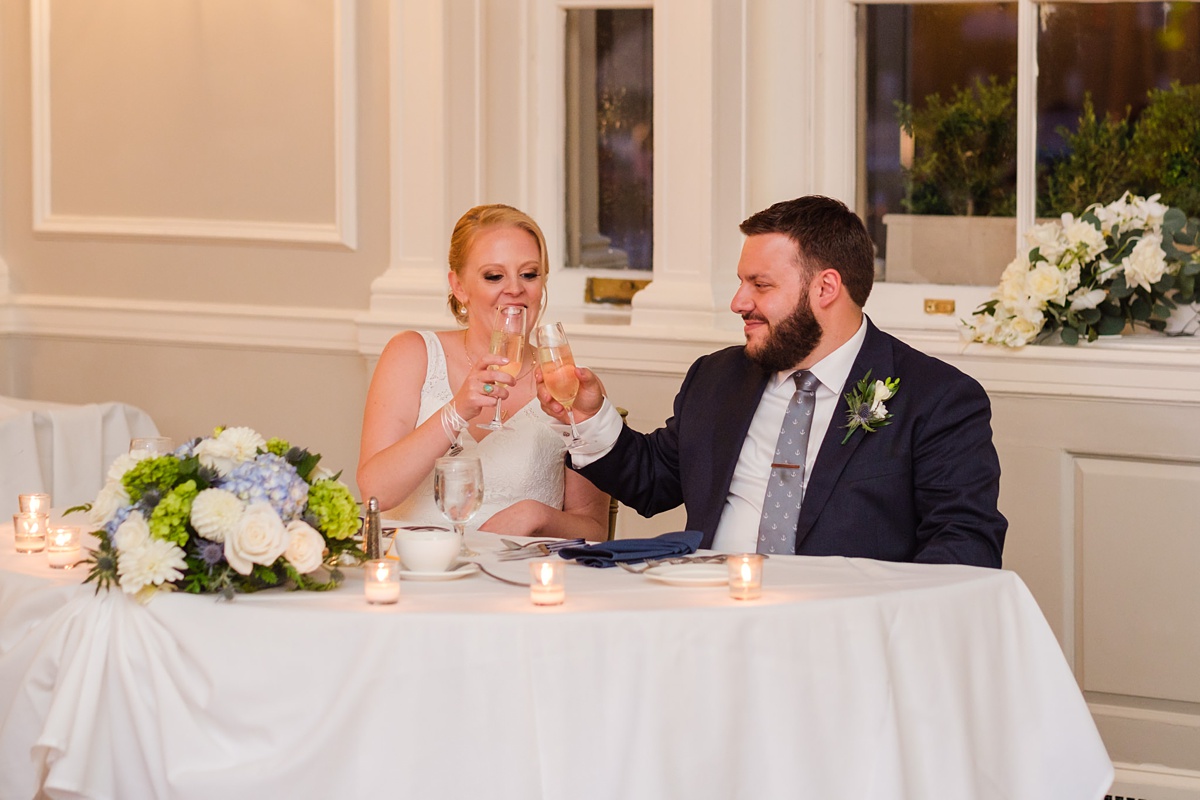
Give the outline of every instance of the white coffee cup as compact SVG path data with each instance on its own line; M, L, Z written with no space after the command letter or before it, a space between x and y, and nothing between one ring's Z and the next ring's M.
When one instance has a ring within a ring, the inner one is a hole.
M412 572L444 572L451 568L456 562L461 549L461 541L455 532L448 530L410 530L398 529L394 537L394 549L405 569Z

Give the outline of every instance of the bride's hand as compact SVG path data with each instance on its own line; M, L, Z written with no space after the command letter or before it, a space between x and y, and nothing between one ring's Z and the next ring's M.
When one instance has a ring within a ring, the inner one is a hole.
M499 370L490 369L491 366L499 366L507 361L503 356L487 354L481 357L469 372L452 401L457 411L464 420L472 420L486 409L489 413L495 408L497 398L508 398L509 387L514 384L514 378L506 373Z
M522 500L497 512L479 526L480 530L511 536L530 536L539 535L539 531L544 527L549 506L534 500Z

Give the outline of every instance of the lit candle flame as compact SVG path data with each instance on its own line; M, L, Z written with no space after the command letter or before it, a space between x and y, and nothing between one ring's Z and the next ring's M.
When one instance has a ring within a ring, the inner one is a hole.
M540 570L540 576L539 580L542 585L550 585L553 575L553 567L548 563L542 563Z
M388 580L388 574L389 570L387 564L381 563L376 566L376 581L385 582Z
M747 562L743 562L740 566L740 570L741 580L745 583L749 583L752 578L752 572L750 564Z

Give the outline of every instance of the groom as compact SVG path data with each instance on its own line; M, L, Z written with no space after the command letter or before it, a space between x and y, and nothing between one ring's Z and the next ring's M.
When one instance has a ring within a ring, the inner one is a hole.
M999 567L1007 522L997 509L1000 469L991 434L989 399L977 382L949 365L917 351L875 327L862 311L874 281L873 246L861 220L843 204L827 197L811 196L776 204L741 223L744 241L731 309L743 318L746 343L702 357L690 367L664 427L645 435L625 427L593 372L579 368L581 387L573 408L583 442L570 448L571 464L600 488L647 516L685 504L688 528L703 531L701 547L734 552L792 553ZM566 419L564 408L551 398L539 375L539 397L546 412L562 421Z

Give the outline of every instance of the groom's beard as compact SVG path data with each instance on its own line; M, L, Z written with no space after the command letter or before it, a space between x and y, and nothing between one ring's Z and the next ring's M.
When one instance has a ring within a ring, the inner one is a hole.
M823 330L808 302L807 288L790 315L773 324L758 314L745 315L745 319L752 319L768 322L768 338L755 349L748 343L746 347L746 355L767 372L772 373L793 368L807 358L818 345L823 335Z

